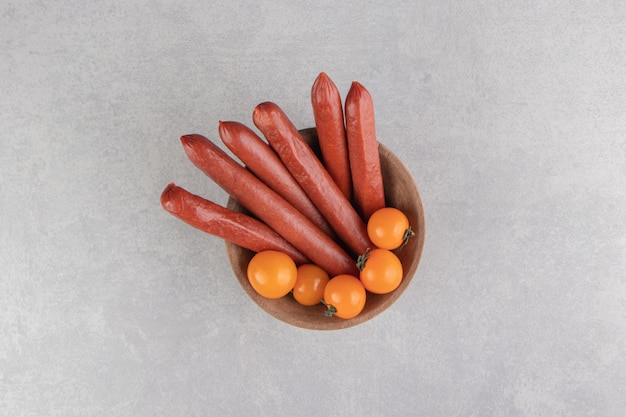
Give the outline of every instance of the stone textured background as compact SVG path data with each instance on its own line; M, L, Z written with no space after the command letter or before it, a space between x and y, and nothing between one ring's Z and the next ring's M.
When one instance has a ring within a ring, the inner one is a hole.
M9 1L0 4L0 174L3 182L0 203L0 415L5 416L292 416L618 416L626 411L626 48L626 3L601 1L316 1L200 2L160 1ZM227 196L188 161L177 138L191 132L217 138L217 120L237 120L251 125L252 106L269 99L281 105L299 128L313 126L309 88L320 70L328 73L345 95L353 79L368 87L375 100L379 139L403 159L419 186L428 218L424 257L411 286L393 307L369 323L335 333L305 331L274 320L249 301L233 277L221 241L191 228L161 210L159 194L170 181L223 203Z

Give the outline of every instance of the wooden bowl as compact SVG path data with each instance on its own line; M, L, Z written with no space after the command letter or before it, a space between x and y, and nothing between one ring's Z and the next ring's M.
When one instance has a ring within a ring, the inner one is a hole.
M425 223L423 205L416 185L410 173L398 157L383 145L379 144L380 161L385 189L386 205L397 208L405 213L415 234L404 247L395 251L403 265L404 277L399 287L391 293L382 295L367 293L367 300L363 311L356 317L348 320L335 317L324 317L326 307L322 304L315 306L302 306L296 302L291 294L279 299L267 299L257 294L249 283L246 272L247 266L254 253L231 243L226 241L226 250L233 271L241 286L250 298L263 310L279 320L301 328L316 330L332 330L348 328L360 324L373 318L391 306L403 293L411 282L416 271L422 254L425 237ZM315 127L299 131L319 157L319 149ZM233 197L228 199L227 208L238 211L246 211Z

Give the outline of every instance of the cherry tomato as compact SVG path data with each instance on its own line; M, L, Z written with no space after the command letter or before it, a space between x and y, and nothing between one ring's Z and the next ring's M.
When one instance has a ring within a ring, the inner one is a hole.
M296 281L297 273L297 268L295 262L286 254L278 251L270 250L257 252L250 261L247 268L247 276L250 283L254 290L259 294L264 297L273 299L283 297L291 291Z
M366 300L366 292L364 287L360 280L352 275L342 274L330 279L324 290L324 303L328 308L325 315L330 316L334 315L340 318L349 319L357 316L363 310Z
M396 289L401 283L403 276L403 267L398 257L392 251L377 248L368 252L359 258L358 264L360 271L360 279L366 289L372 293L381 294L386 294Z
M370 240L379 248L393 250L403 245L414 233L410 228L408 219L404 213L398 209L391 207L385 207L374 212L370 217L367 224L367 230Z
M297 269L297 276L295 284L293 288L293 297L300 304L308 306L319 304L323 298L326 285L329 281L329 275L320 267L314 264L302 264Z

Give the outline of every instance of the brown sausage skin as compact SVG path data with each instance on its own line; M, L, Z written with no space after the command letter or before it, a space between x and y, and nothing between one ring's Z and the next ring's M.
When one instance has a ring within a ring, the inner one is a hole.
M286 200L328 235L334 238L335 234L329 224L291 174L271 147L249 128L241 123L228 121L219 121L219 135L223 142L246 166L250 170L262 181Z
M256 217L273 229L301 252L314 263L318 265L331 275L357 271L355 262L341 247L290 204L251 173L239 164L208 139L201 135L193 134L180 137L185 151L190 160L202 171Z
M352 199L352 182L349 162L348 149L344 120L343 105L339 91L334 82L323 72L318 75L311 89L311 99L314 118L321 152L326 168L331 176L348 200Z
M353 194L356 207L365 221L378 209L385 207L385 199L376 132L373 103L370 93L360 84L354 81L346 97L345 104L346 130L348 142L349 157L353 186Z
M272 147L333 228L341 240L356 254L361 254L373 246L367 234L366 225L331 177L320 161L279 106L269 101L256 106L253 113L253 121L265 136Z
M267 250L275 250L289 255L297 265L309 262L305 256L267 225L245 214L233 211L189 192L183 188L172 183L167 186L161 195L161 205L168 212L174 216L197 229L229 241L237 245L255 252Z

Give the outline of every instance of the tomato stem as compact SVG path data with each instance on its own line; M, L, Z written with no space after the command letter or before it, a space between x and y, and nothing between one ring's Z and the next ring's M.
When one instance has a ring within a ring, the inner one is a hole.
M324 314L326 318L327 317L330 317L334 315L337 311L335 307L329 304L327 304L322 298L321 303L327 307L327 309Z
M400 248L403 248L408 242L408 241L410 238L415 236L415 232L412 231L411 227L408 227L404 233L403 238L402 237L403 242Z
M366 262L368 257L371 250L370 248L367 248L365 252L357 258L356 266L359 271L362 271L365 267Z

